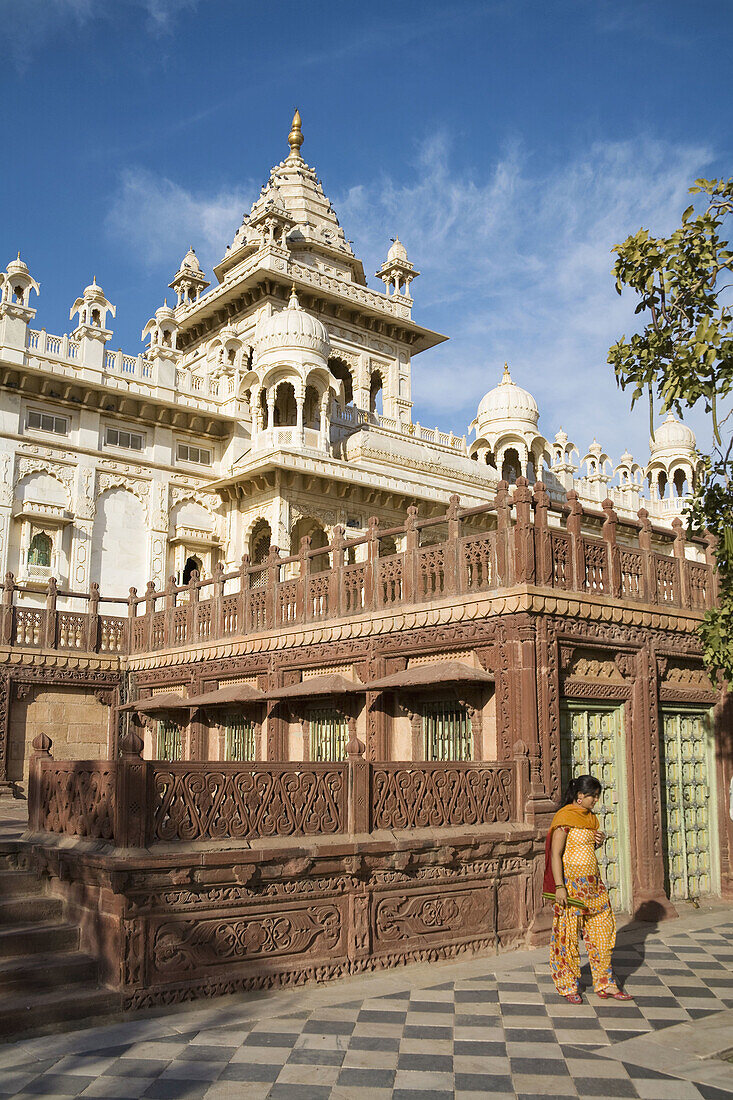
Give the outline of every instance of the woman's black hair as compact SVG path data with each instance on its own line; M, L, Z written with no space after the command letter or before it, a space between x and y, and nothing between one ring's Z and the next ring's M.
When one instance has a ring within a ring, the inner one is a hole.
M602 790L602 784L597 778L589 774L585 774L576 777L570 781L564 795L563 801L563 805L569 805L576 801L578 794L599 796Z

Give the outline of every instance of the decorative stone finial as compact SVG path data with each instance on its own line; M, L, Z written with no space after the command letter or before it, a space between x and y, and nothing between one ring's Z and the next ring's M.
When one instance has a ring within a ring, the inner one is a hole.
M502 383L511 383L512 381L511 375L509 369L508 364L505 360L502 379Z
M291 286L291 290L287 308L300 310L301 308L297 295L296 287L294 283Z
M290 145L290 156L300 158L300 151L303 141L303 136L301 126L301 117L299 112L296 108L293 118L290 132L288 136L288 141Z

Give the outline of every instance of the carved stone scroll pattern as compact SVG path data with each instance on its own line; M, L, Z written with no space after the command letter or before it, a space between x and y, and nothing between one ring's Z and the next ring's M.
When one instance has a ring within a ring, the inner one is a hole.
M374 766L372 784L372 799L373 829L400 829L507 822L513 819L513 770L507 767L466 765L438 762L419 765Z
M40 780L40 802L41 810L40 827L47 832L112 840L114 833L114 785L116 768L115 763L101 762L48 762L43 764Z
M281 836L332 834L344 832L346 823L346 786L344 765L311 766L307 768L294 768L260 765L244 770L229 768L188 769L183 766L153 769L153 835L157 840L172 841L243 839L253 836Z
M375 921L375 947L387 947L407 942L411 944L437 942L442 940L481 933L488 935L494 932L494 904L493 891L483 889L439 895L397 895L382 899L376 904Z
M323 905L232 920L206 919L170 921L156 929L153 944L153 961L158 972L172 971L176 973L264 958L296 955L316 948L316 953L327 953L339 943L342 924L340 909L334 905Z

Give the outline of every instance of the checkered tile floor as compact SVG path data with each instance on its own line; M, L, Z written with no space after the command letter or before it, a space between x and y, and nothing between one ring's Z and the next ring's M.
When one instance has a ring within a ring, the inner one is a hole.
M613 1097L638 1097L650 1100L730 1099L728 1092L604 1057L613 1043L733 1007L733 923L727 910L724 922L693 933L676 932L673 923L651 931L645 942L616 948L615 970L635 998L634 1004L602 1001L589 992L582 1007L571 1006L555 994L543 952L533 956L535 963L494 974L488 959L485 975L292 1013L180 1033L172 1029L161 1037L0 1069L0 1097L94 1097L161 1100L265 1100L469 1100L486 1093L498 1098L570 1097L597 1100ZM185 1016L175 1016L178 1029L185 1027Z

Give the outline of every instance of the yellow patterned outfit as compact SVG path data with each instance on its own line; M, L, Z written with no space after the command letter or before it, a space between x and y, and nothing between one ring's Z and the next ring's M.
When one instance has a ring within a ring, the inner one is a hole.
M582 932L591 968L594 990L616 989L611 966L612 953L615 944L616 924L608 893L600 875L595 848L592 828L568 828L566 845L562 856L565 883L569 897L579 900L587 907L587 911L555 905L550 948L551 973L558 992L564 997L577 993L580 974L579 933Z

